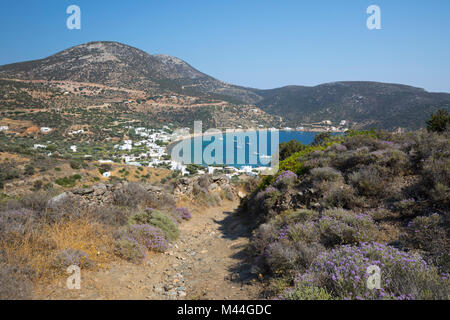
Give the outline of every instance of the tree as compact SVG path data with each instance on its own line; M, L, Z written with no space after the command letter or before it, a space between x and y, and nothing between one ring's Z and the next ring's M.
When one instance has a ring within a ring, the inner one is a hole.
M445 131L448 125L449 127L450 123L450 117L447 110L439 109L436 113L432 114L431 118L426 122L427 126L427 130L430 132L438 132L440 133Z
M331 133L327 132L323 132L315 136L314 140L313 145L320 145L322 144L331 138Z
M302 151L305 147L305 145L300 142L295 140L292 140L288 142L282 142L280 145L280 152L279 150L280 157L280 161L284 160L293 154Z

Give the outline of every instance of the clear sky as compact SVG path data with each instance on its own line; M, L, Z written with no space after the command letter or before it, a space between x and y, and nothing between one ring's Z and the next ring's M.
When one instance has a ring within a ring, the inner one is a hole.
M117 41L139 48L152 54L163 53L179 57L201 71L221 80L235 84L265 89L289 85L315 85L328 82L347 80L362 80L401 83L421 87L431 91L450 92L450 1L444 0L259 0L71 0L2 0L0 4L0 65L27 60L43 58L69 47L86 42L104 40ZM82 30L68 30L66 26L66 8L73 3L81 8ZM381 30L369 30L366 26L367 6L377 4L381 9Z

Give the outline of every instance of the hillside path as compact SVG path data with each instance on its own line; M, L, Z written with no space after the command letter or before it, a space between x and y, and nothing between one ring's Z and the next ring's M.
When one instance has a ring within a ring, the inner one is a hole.
M82 272L82 282L80 290L67 290L64 278L55 285L38 288L35 299L86 299L90 300L103 299L109 300L124 299L179 300L190 299L212 300L217 299L260 299L261 285L256 276L250 272L250 266L246 248L249 240L249 229L237 215L232 214L239 202L224 202L221 207L210 208L194 211L192 220L182 223L180 237L165 254L151 254L142 265L136 265L123 261L112 264L107 270Z

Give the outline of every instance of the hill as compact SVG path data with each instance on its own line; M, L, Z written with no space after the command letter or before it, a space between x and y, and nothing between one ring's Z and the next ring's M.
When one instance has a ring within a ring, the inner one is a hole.
M256 97L250 98L246 97L254 95L250 92L217 80L195 69L180 59L166 55L152 55L133 47L115 42L92 42L70 48L44 59L0 66L0 78L31 80L62 80L102 84L109 86L144 90L157 94L169 91L196 96L200 95L220 97L228 100L249 101L254 101Z
M181 59L166 55L152 55L136 48L116 42L90 42L63 51L44 59L0 66L0 78L28 80L67 81L99 84L110 87L144 91L144 96L167 95L175 95L220 101L236 104L254 104L274 118L283 117L283 125L295 127L326 120L330 120L335 127L344 119L355 129L374 127L380 129L394 130L400 128L413 130L425 126L425 119L429 118L430 114L440 108L450 110L450 93L431 93L419 88L404 85L372 82L335 82L312 87L300 86L290 86L268 90L255 89L232 85L218 80L197 70Z
M288 126L299 126L303 123L319 122L325 120L329 120L337 124L342 120L350 121L355 128L371 128L393 130L399 127L410 129L416 129L425 126L425 120L429 118L430 114L440 108L450 110L450 94L444 93L430 93L422 89L404 85L372 82L336 82L313 87L291 86L270 90L261 91L257 93L264 98L256 103L261 109L271 114L283 117Z

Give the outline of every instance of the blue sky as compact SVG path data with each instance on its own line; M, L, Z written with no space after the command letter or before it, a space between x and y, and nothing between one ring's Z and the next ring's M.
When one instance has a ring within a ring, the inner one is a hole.
M45 57L72 46L90 41L109 40L125 43L152 53L163 53L179 57L201 71L224 81L240 85L265 89L289 85L316 85L322 83L345 80L363 80L402 83L424 88L430 91L450 92L450 0L339 0L277 0L128 0L124 1L112 0L18 0L0 2L0 65ZM82 30L68 30L66 26L66 8L73 4L80 6L82 14ZM366 8L373 3L381 7L382 30L368 30L366 26Z

